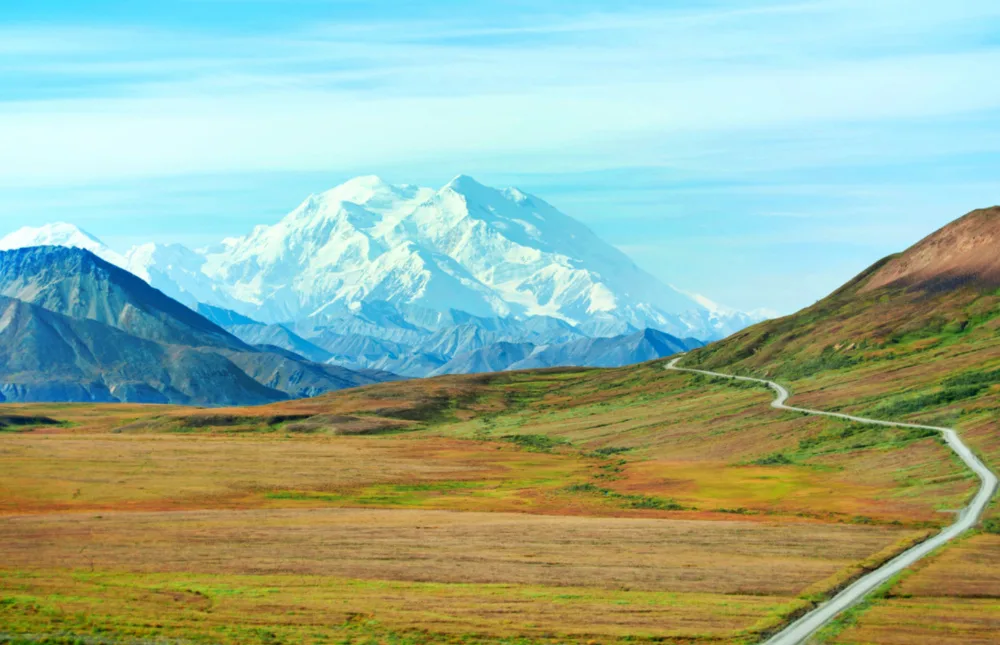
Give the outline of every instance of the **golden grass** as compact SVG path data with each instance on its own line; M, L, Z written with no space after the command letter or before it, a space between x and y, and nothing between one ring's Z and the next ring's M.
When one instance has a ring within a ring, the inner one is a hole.
M874 554L882 561L921 535L911 531L867 526L535 516L518 514L356 509L271 510L80 513L18 516L0 520L4 557L0 565L0 618L7 632L97 634L125 638L181 638L218 643L320 642L335 637L351 642L437 643L456 637L465 643L509 637L578 642L656 639L660 642L752 642L813 598L858 573L859 563Z
M578 642L583 643L649 642L688 643L693 639L709 643L752 642L754 632L772 625L802 603L781 597L626 591L605 591L591 588L496 584L449 584L376 581L295 575L130 574L112 571L40 571L13 573L0 570L0 618L7 633L68 633L141 640L165 639L226 645L293 643L391 643L399 645L454 643L503 643L507 645Z
M516 635L542 639L661 637L669 641L750 642L762 630L925 534L912 528L949 522L939 509L959 507L976 484L938 441L868 433L860 444L840 421L770 410L770 392L665 372L659 363L614 370L557 370L392 383L258 408L210 410L145 406L0 406L0 413L45 415L66 425L0 435L0 538L5 555L0 619L42 633L59 625L88 633L108 630L117 636L190 637L211 642L318 642L327 637L359 642L433 643L474 633L482 641ZM818 378L794 384L820 403L832 381ZM790 462L753 463L774 454L790 455ZM249 591L209 593L213 585Z
M5 546L2 567L16 570L90 568L150 572L325 575L337 577L459 583L496 583L589 586L607 589L794 596L879 551L913 538L915 532L882 527L800 524L538 516L518 514L364 509L280 510L75 514L11 517L0 523L0 542Z
M1000 535L979 534L972 536L942 550L933 557L918 564L913 571L891 590L886 598L878 600L871 609L860 616L856 624L842 632L834 642L846 644L865 643L912 644L977 644L996 643L1000 628L1000 568L996 565L1000 559Z
M575 477L585 477L592 462L573 455L527 453L512 446L432 438L417 441L397 438L321 437L310 438L153 435L20 435L0 436L0 513L31 513L73 510L157 510L195 508L226 508L302 506L302 500L283 500L272 494L278 491L309 491L322 494L365 490L373 486L420 483L482 481L509 484L503 491L516 508L519 494L527 507L540 489L556 489ZM480 501L489 509L490 498Z
M1000 602L1000 535L978 534L963 540L937 554L933 559L918 566L915 574L905 579L893 593L918 597L936 597L947 596L971 598L992 598Z
M995 598L977 599L949 597L921 597L910 599L895 599L878 604L863 615L859 624L844 631L833 642L843 645L868 645L874 643L881 645L995 645L1000 631L1000 602Z
M59 435L9 434L0 436L0 514L74 511L363 506L615 516L632 515L729 519L727 513L737 512L752 519L784 516L797 521L810 518L841 522L864 521L934 524L948 520L928 502L942 503L938 498L904 497L905 488L889 488L895 481L856 475L856 471L832 467L743 465L714 461L675 461L597 456L562 447L552 452L521 450L509 442L460 439L424 433L383 437L289 436L278 434L247 436L152 434ZM661 504L623 504L621 499L571 490L584 484L634 497L675 502L685 510L660 510ZM872 453L869 457L906 459L922 452L932 459L940 447L928 441L909 450ZM969 482L953 478L943 490L951 490L957 506Z

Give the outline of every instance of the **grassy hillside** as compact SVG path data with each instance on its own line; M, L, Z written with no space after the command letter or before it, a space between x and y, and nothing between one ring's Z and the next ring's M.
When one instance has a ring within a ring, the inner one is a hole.
M1000 208L975 211L932 235L905 252L879 262L831 296L794 315L759 325L692 354L687 365L779 379L790 385L798 405L876 417L957 427L965 440L995 472L1000 471L1000 309ZM829 630L822 641L841 643L992 643L1000 629L1000 580L991 564L1000 550L1000 510L996 502L988 512L980 533L940 552Z

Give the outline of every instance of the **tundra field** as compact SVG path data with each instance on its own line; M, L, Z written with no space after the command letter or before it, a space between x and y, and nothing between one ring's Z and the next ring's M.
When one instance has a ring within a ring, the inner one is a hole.
M665 371L661 361L615 370L553 370L397 382L263 407L214 410L151 406L3 405L0 439L0 623L7 641L238 643L536 643L581 642L754 643L856 576L947 524L978 484L935 436L919 431L872 427L772 410L768 389ZM825 637L841 643L862 643L913 609L933 620L927 606L961 609L948 631L968 643L995 628L997 577L954 578L955 562L971 570L996 546L982 534L940 554L863 612L848 617ZM938 642L941 625L910 621L909 642ZM811 376L792 384L819 397L826 386Z

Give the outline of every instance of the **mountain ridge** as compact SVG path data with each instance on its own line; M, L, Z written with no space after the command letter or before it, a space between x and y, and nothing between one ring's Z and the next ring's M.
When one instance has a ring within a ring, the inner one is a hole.
M313 322L317 326L349 327L363 308L376 306L384 319L393 318L432 332L455 323L455 310L467 315L523 320L542 316L560 319L590 335L612 335L651 326L680 337L721 338L757 319L662 283L636 266L624 253L599 239L591 230L538 197L513 188L494 189L461 174L440 189L390 184L375 176L358 177L306 198L284 218L198 252L178 245L146 244L134 248L124 257L123 266L173 298L195 309L200 304L226 309L265 323ZM68 245L85 239L92 247L100 241L84 232L77 236L61 231ZM0 246L29 243L30 234L19 232L14 239L4 238ZM35 236L46 237L48 232L34 228ZM100 253L114 253L101 244Z
M207 405L257 404L321 394L331 390L389 380L394 376L371 370L362 373L253 347L184 305L173 300L134 275L79 247L31 247L0 252L0 295L4 309L0 327L0 390L7 400L51 400L118 401Z

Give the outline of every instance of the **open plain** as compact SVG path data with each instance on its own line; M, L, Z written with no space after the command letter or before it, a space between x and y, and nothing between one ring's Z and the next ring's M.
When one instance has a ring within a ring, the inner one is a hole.
M614 370L567 370L457 377L387 384L271 406L212 410L153 406L0 405L0 416L46 419L34 424L11 424L0 436L0 598L0 619L8 634L146 642L162 639L199 643L672 642L754 643L847 582L931 534L974 489L974 481L934 437L770 410L768 390L666 371L659 362Z

